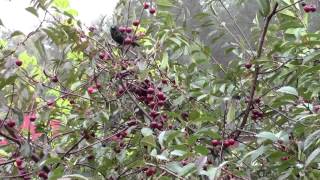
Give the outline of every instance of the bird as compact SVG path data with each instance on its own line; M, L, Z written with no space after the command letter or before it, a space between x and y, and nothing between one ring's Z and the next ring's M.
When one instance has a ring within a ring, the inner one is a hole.
M133 46L139 46L135 41L134 43L134 38L132 38L132 36L124 32L121 32L117 26L114 25L110 27L110 31L112 39L120 45L129 44L131 44Z

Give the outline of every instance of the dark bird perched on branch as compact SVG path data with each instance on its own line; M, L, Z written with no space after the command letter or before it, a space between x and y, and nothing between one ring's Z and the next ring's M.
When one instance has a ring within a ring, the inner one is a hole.
M117 26L113 25L112 27L111 25L110 31L112 39L120 45L125 45L123 44L127 45L131 44L133 46L139 46L135 41L134 43L135 39L132 36L124 32L121 32Z

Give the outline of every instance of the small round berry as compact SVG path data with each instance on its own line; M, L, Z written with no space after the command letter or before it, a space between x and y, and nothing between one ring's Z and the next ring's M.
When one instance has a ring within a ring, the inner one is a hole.
M58 81L58 79L56 75L52 77L51 77L50 81L51 79L51 82L57 83Z
M229 139L228 141L230 146L234 145L235 144L235 140L233 139Z
M17 158L15 161L17 166L19 167L22 166L23 160L21 158Z
M87 90L87 92L90 94L92 94L97 90L93 87L89 87Z
M17 66L21 66L22 65L22 61L18 59L15 61L15 63Z
M7 126L11 128L15 127L16 123L15 121L11 120L10 119L7 123Z
M153 7L149 9L149 13L152 14L154 14L156 11L157 10Z
M147 90L148 95L149 94L153 94L155 90L153 89L155 88L149 87Z
M33 122L35 121L37 117L35 116L37 115L34 114L30 115L30 121Z
M158 123L156 121L152 121L150 124L150 128L154 129L158 128Z
M124 45L125 44L127 45L132 44L133 41L132 38L128 37L126 37L124 41Z
M126 27L126 31L127 33L131 33L132 32L132 28L130 27Z
M144 9L148 9L150 5L148 2L144 2L143 5L143 7Z
M123 33L124 32L126 32L126 27L120 26L119 29L119 31Z
M134 20L133 23L134 26L139 26L140 22L140 20Z
M218 140L215 140L215 139L211 141L211 143L213 146L217 146L221 144L222 143Z
M283 161L286 161L290 158L287 156L283 156L285 157L281 157L282 162Z
M252 64L250 63L246 63L245 66L245 68L250 69L252 66Z
M90 26L89 29L90 32L94 32L96 29L94 26Z
M187 165L188 163L188 161L186 160L182 160L181 163L183 166Z

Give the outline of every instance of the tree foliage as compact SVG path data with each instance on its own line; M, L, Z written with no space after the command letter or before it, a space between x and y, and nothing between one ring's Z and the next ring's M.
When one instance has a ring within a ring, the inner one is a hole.
M311 16L317 16L317 6L310 1L276 0L238 1L236 5L231 2L206 0L197 2L164 0L148 1L119 1L113 20L126 35L125 44L119 45L112 40L109 32L110 24L103 19L95 26L85 27L77 17L78 12L70 7L68 0L33 0L26 10L40 19L40 25L27 35L17 31L6 34L0 40L0 145L0 178L47 179L215 179L317 179L320 175L319 141L320 133L319 75L320 35L318 30L314 30ZM239 22L237 8L254 7L254 14L247 17L253 22L247 27ZM140 46L130 46L133 41Z

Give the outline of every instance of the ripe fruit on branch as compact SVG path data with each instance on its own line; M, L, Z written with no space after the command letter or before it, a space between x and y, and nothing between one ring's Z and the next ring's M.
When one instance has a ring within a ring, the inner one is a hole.
M245 66L245 68L250 69L252 66L252 64L250 63L246 63Z
M221 144L222 143L218 140L212 140L211 143L213 146L217 146Z
M35 114L31 114L30 117L30 121L33 122L36 120L36 115Z
M147 89L147 93L149 94L153 94L154 92L154 88L150 87Z
M305 5L303 8L306 13L313 12L317 11L316 10L316 6L312 4L307 4L309 5Z
M126 27L120 26L119 29L119 31L123 33L126 32Z
M133 42L132 38L128 36L127 36L124 41L124 44L129 45Z
M110 56L108 52L102 51L104 52L100 52L99 54L99 58L102 60L105 60L110 58Z
M148 9L150 5L149 4L148 2L144 2L143 4L143 8L146 9Z
M55 82L58 82L58 79L56 75L52 77L51 76L51 80L50 78L51 82L57 83Z
M156 172L156 168L155 167L152 167L148 168L145 172L147 177L148 176L149 177L154 175Z
M13 128L16 124L17 123L13 120L9 120L7 123L7 126L11 128Z
M17 158L15 161L17 166L19 167L22 166L23 160L21 158Z
M17 66L21 66L22 65L22 61L18 59L15 61L15 63Z
M140 22L140 20L134 20L133 23L134 26L139 26Z
M90 32L94 32L96 29L94 26L90 26L89 29Z
M91 94L95 93L96 91L97 90L93 87L89 87L87 90L88 93Z
M153 7L152 6L149 10L150 15L151 14L154 14L156 11L157 10Z
M132 32L132 28L130 27L126 27L126 31L127 33L131 33Z

